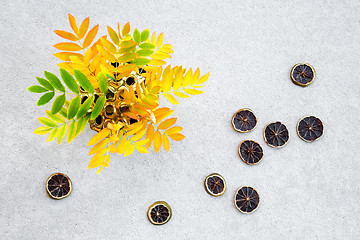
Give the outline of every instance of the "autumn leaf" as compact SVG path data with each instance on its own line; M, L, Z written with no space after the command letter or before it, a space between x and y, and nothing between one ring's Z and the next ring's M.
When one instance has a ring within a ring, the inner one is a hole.
M55 43L54 47L60 50L67 51L77 51L81 50L81 48L78 44L69 42L64 42L56 44Z
M157 153L160 149L162 142L162 136L160 132L158 131L156 131L154 137L153 143L155 152Z
M83 49L87 48L91 44L95 37L98 31L99 25L97 25L91 29L86 36L83 43Z
M54 32L59 36L65 39L72 41L77 41L77 37L73 34L66 31L60 30L55 30Z

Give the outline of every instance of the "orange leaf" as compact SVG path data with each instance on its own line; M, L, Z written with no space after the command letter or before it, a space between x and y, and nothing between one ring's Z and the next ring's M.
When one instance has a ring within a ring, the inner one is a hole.
M55 30L54 32L59 36L65 39L72 41L77 41L77 37L73 34L66 31L60 30Z
M88 29L89 25L89 17L88 17L86 18L85 18L81 24L79 29L78 36L79 40L82 39L85 35Z
M169 152L170 148L170 145L168 137L164 134L162 137L163 137L163 141L161 142L163 142L163 146L166 151Z
M166 62L160 59L152 59L149 63L149 65L161 66L165 64Z
M78 35L78 27L77 27L75 18L69 13L68 16L69 14L69 20L71 27L76 35L77 33Z
M111 27L107 26L108 33L113 42L117 45L119 45L119 38L117 34Z
M157 153L160 149L162 142L162 136L160 132L158 131L156 131L154 137L154 144L153 142L155 152Z
M69 51L77 51L81 50L81 48L78 44L74 43L63 42L61 43L55 44L54 47L60 50Z
M168 128L172 126L177 120L177 118L172 118L168 119L162 122L157 128L158 129L163 130Z
M81 60L85 59L84 58L84 56L82 54L70 52L58 52L60 53L55 53L54 56L64 61L70 61L70 56L75 56L79 58Z
M122 36L123 36L127 35L130 31L130 26L129 22L125 24L122 30Z
M148 141L145 146L147 147L145 148L149 148L151 146L154 136L154 128L150 123L147 128L147 133L146 131L145 139L149 140Z
M175 133L179 133L183 128L179 126L175 126L175 127L170 128L165 131L164 133L168 135L171 135Z
M99 24L97 25L89 31L85 38L83 43L83 47L84 49L86 48L91 44L95 37L98 31L99 25Z
M176 133L174 134L168 135L169 137L176 141L180 141L186 137L180 133Z

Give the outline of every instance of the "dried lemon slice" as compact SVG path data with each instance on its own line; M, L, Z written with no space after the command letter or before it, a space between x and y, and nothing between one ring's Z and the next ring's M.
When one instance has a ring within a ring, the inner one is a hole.
M246 163L250 165L253 165L258 163L262 160L263 156L264 155L263 150L259 143L256 142L252 140L244 140L244 141L240 143L238 151L239 153L240 158Z
M243 133L249 132L253 130L256 127L257 123L257 119L255 115L252 111L251 109L246 108L238 110L235 114L234 114L231 122L234 129L236 131Z
M234 198L234 202L235 206L240 212L245 213L251 213L255 211L258 207L260 202L260 198L258 193L253 187L247 186L242 186L237 190Z
M264 130L264 137L265 141L268 145L272 147L279 148L285 146L289 139L289 133L285 125L280 122L275 122L267 125Z
M170 219L172 215L172 211L170 205L168 204L164 201L157 201L150 206L147 212L147 215L150 222L155 225L161 225L167 223Z
M299 137L303 140L307 142L312 142L322 137L324 129L324 127L322 121L318 118L314 116L303 117L298 123L297 126L297 132Z
M314 68L310 64L304 63L298 63L300 64L296 64L292 69L290 75L291 78L294 83L300 86L305 87L311 84L313 81L315 77L315 72Z
M69 196L72 190L72 184L70 179L65 174L59 173L54 173L47 179L46 184L46 188L47 192L51 198L59 200Z
M226 190L226 184L225 180L220 174L216 173L213 173L206 177L204 182L205 190L211 195L216 197L224 194Z

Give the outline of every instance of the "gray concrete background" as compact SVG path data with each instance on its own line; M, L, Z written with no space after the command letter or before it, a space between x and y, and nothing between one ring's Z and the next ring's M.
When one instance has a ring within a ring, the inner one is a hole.
M359 1L152 1L3 1L0 20L1 84L1 123L0 239L359 239L360 157L359 109L360 5ZM105 33L107 25L115 27L118 20L122 24L130 21L132 27L165 33L165 41L172 44L175 52L171 63L191 67L199 66L203 74L211 70L210 84L203 95L182 100L180 105L174 106L175 114L187 138L181 142L171 142L171 153L162 150L156 155L153 150L147 155L135 154L128 158L113 156L111 166L99 176L92 170L86 170L89 159L87 142L95 134L89 129L69 145L46 143L46 137L34 135L32 131L40 125L36 118L44 115L44 107L36 107L37 95L26 91L27 87L36 83L35 76L42 76L44 70L57 72L54 44L61 40L52 31L56 29L70 30L67 17L69 11L80 21L90 15L91 25L100 24L100 34ZM75 188L69 198L59 201L50 200L45 191L44 182L49 175L58 171L69 174ZM312 114L322 119L326 128L323 138L313 144L306 143L296 136L295 127L299 118ZM236 189L243 185L252 185L261 195L261 205L254 214L245 215L236 210L232 201ZM291 135L289 143L282 149L269 148L263 141L262 132L264 126L273 121L282 121L287 125ZM244 106L253 109L259 119L257 129L247 134L236 133L231 127L230 120L234 112ZM247 166L238 158L237 145L244 139L252 139L262 144L265 154L263 161L255 166ZM309 62L316 68L317 76L313 84L306 88L297 87L289 79L290 67L299 62ZM145 216L148 206L158 200L166 200L173 207L173 217L170 222L160 227L151 225ZM204 177L213 172L219 172L227 179L228 191L219 198L210 197L203 189Z

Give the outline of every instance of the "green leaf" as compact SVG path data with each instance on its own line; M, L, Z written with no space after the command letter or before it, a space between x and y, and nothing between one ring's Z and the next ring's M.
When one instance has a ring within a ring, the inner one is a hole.
M62 141L66 133L67 129L67 124L65 124L61 126L57 135L57 142L59 145Z
M67 142L70 143L75 137L76 130L77 124L77 123L74 119L69 125L69 127L67 137Z
M150 43L142 43L139 47L143 49L154 49L155 47L155 45Z
M40 123L41 123L46 126L53 127L57 127L56 121L55 123L53 120L52 120L48 118L43 117L39 117L38 119Z
M58 96L54 101L52 106L51 109L51 113L54 114L58 113L64 105L66 99L65 94Z
M44 126L37 128L34 132L35 134L40 135L44 135L48 133L52 130L52 127Z
M27 90L34 93L41 93L49 91L45 88L37 85L32 85L34 86L30 86Z
M42 86L50 91L54 91L54 87L49 83L50 82L42 78L38 77L36 77L36 78L40 85L42 85Z
M61 77L68 88L73 92L79 94L79 89L78 85L73 77L69 72L62 68L60 68L60 73Z
M146 41L149 37L149 30L147 29L145 30L141 33L141 42L142 42Z
M63 107L59 112L60 115L66 118L67 118L67 109Z
M49 118L58 123L64 123L65 121L64 117L63 119L59 114L52 114L50 111L46 110L46 113Z
M94 93L94 88L88 79L80 70L76 69L74 69L74 74L79 83L83 89L89 93Z
M94 96L93 95L91 96L87 99L86 100L81 106L78 112L77 113L76 118L79 119L81 117L88 111L92 104L94 100Z
M55 128L53 128L53 129L50 133L48 137L47 142L53 141L56 136L57 136L59 128L57 127Z
M92 120L96 118L101 112L105 104L106 100L106 96L104 95L102 96L97 100L95 105L92 111L90 119Z
M142 66L148 64L150 61L150 59L144 58L137 58L131 61L132 65L133 64L139 65L137 66Z
M76 130L75 137L79 135L82 131L83 132L84 129L89 120L90 116L90 114L86 115L82 117L78 120L77 128Z
M37 103L37 106L39 106L47 104L55 95L55 93L53 92L47 92L49 93L45 93L42 97L41 96Z
M139 30L136 28L135 29L133 33L133 38L136 42L140 44L141 40L141 38Z
M101 72L98 76L99 84L100 91L104 93L105 94L107 93L108 89L108 81L106 76L105 73Z
M58 90L62 92L65 92L65 88L62 84L57 76L49 72L46 71L44 72L45 76L53 87Z
M147 49L140 49L142 50L138 50L137 52L139 56L146 56L144 57L152 55L154 52L153 50Z
M69 106L68 111L67 118L70 119L74 118L80 107L80 97L79 95L72 99L72 100Z

